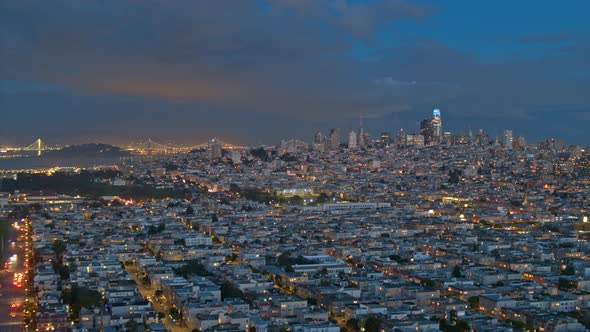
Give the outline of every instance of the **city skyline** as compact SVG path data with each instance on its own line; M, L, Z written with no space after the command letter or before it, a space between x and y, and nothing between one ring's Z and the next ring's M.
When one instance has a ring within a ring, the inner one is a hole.
M382 141L385 134L390 138L402 133L406 135L420 135L424 137L425 146L443 144L447 145L452 144L447 139L456 139L469 136L471 140L477 132L484 133L491 144L495 139L502 144L506 145L506 132L513 133L512 129L495 128L490 131L480 128L463 127L460 131L452 132L446 126L442 126L442 111L436 107L432 112L432 117L415 122L419 127L402 128L374 133L364 127L363 116L359 118L359 123L345 128L336 127L317 129L312 137L307 137L300 135L288 137L284 136L273 142L242 142L238 139L229 141L217 135L201 139L201 141L193 140L186 141L164 140L154 139L153 135L149 137L131 137L126 141L111 141L107 139L96 139L88 138L84 141L70 140L60 144L60 140L54 141L49 137L49 144L46 138L37 138L33 143L27 142L10 143L5 141L0 141L0 148L12 148L36 150L41 150L47 148L51 149L90 143L104 143L122 147L145 146L152 144L156 146L173 148L206 147L214 141L220 141L224 144L236 147L259 146L272 146L284 141L292 139L300 140L311 144L318 143L318 139L323 139L331 141L330 145L334 148L341 144L351 146L351 136L354 132L354 147L356 147L356 135L359 135L359 147ZM577 145L563 140L559 137L547 137L536 140L529 140L527 144L532 145L553 139L557 139L567 145ZM518 131L514 139L518 138L526 140L530 139ZM347 136L340 136L343 128ZM586 144L576 144L581 147ZM323 129L327 135L323 136ZM361 141L361 132L363 137ZM454 128L458 127L450 125ZM512 142L512 135L510 141Z
M0 0L0 331L203 332L537 332L590 332L590 47L589 0L500 0L492 1L454 0Z
M216 136L243 144L274 143L284 137L310 138L318 129L355 128L362 114L365 128L372 133L418 127L424 113L437 107L444 111L446 128L454 133L481 128L498 137L508 128L534 142L553 136L571 144L588 144L590 139L584 124L590 121L587 96L590 29L583 14L589 9L586 1L572 1L557 7L551 1L477 3L462 1L444 4L438 1L290 1L282 0L196 3L191 1L153 2L92 1L84 3L65 0L49 4L33 0L1 2L0 103L5 124L0 132L0 141L20 145L40 137L51 137L57 144L95 142L118 143L148 137L184 144Z

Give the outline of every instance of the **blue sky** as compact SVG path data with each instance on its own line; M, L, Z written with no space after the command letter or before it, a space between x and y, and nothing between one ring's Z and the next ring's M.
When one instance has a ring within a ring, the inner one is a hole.
M570 143L588 145L590 58L590 24L585 16L590 10L590 1L520 1L298 0L206 1L172 0L168 1L94 0L18 1L0 0L0 108L3 116L0 143L25 143L41 136L47 141L61 144L94 141L116 143L148 137L182 143L199 143L212 136L243 143L274 143L287 136L308 139L317 131L339 126L345 131L358 127L359 116L375 137L382 131L417 131L417 123L436 107L441 108L444 129L454 132L482 128L494 135L508 128L532 141L548 137L560 137Z

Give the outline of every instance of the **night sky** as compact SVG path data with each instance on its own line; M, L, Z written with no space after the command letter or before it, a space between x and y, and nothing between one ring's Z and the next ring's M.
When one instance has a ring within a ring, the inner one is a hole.
M343 133L359 126L359 116L374 137L382 131L417 131L419 120L430 116L433 108L441 108L444 130L455 132L483 128L495 136L507 128L531 142L554 136L573 144L590 145L590 0L407 1L403 0L213 0L209 1L187 0L0 0L0 144L30 144L38 135L51 144L94 142L120 143L150 137L159 141L198 144L213 136L235 144L276 143L282 138L298 137L309 141L315 132L341 126Z

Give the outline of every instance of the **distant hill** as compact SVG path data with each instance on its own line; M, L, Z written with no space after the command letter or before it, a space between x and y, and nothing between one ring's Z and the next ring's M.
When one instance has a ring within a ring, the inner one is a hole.
M102 158L125 157L130 155L129 152L121 150L121 148L107 144L93 143L90 144L74 145L66 147L60 150L48 151L41 156L47 158L69 158L73 157Z

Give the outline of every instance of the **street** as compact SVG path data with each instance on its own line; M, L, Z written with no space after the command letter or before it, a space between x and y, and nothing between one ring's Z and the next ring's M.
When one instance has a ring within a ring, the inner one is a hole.
M25 269L23 268L24 250L18 246L20 242L15 242L20 233L14 229L8 221L2 219L0 232L2 233L2 263L0 274L0 330L9 332L24 331L23 319L24 289L25 286L22 277L18 278L18 273L24 273Z
M140 294L146 299L150 295L152 306L155 311L165 313L166 317L160 321L165 325L165 328L173 332L189 332L191 331L188 327L180 326L171 320L168 314L170 307L166 303L162 303L157 300L154 295L155 291L151 286L147 286L143 285L139 277L136 275L137 269L134 265L126 267L126 271L130 274L134 281L137 283Z

